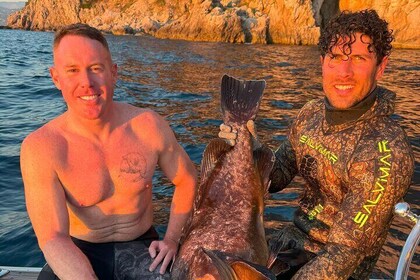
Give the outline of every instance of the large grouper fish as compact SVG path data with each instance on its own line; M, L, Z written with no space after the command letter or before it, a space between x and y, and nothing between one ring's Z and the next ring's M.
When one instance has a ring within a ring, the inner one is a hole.
M266 268L269 255L263 223L264 199L269 183L269 175L274 163L274 153L268 148L259 148L254 151L252 137L246 126L248 120L255 119L265 86L265 81L242 81L226 75L222 77L221 92L221 107L223 115L223 122L237 131L236 145L232 147L221 139L214 139L209 143L204 152L201 164L201 179L194 204L194 209L189 224L185 227L179 251L173 264L170 278L179 280L194 279L275 279L274 275Z

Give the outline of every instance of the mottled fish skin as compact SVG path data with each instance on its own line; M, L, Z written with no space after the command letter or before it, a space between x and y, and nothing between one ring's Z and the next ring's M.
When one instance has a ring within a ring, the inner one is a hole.
M268 177L271 170L270 161L274 161L274 155L267 153L268 161L268 167L260 168L254 163L252 141L251 136L246 126L246 113L237 118L231 112L225 109L224 116L224 121L238 132L237 144L232 148L221 139L214 139L207 147L203 157L202 168L202 177L194 207L194 211L189 226L185 232L177 257L172 270L172 279L198 279L211 275L216 279L221 279L216 268L209 257L204 253L203 248L210 250L216 250L236 256L244 260L264 266L267 264L268 252L263 223L264 197L268 181L264 177ZM255 93L260 95L254 105L254 111L250 113L254 119L265 83L259 91ZM252 84L249 94L253 94ZM239 109L247 106L239 104ZM269 170L264 173L259 170ZM238 99L244 98L238 95Z

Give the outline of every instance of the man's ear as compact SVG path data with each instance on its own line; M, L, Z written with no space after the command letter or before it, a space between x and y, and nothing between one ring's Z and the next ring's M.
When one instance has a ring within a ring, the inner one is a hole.
M321 55L320 58L320 62L322 67L324 61L324 57Z
M116 83L118 78L118 74L117 73L118 68L117 64L113 64L112 67L112 69L111 69L113 80L115 86Z
M52 80L57 88L57 89L61 90L60 81L59 83L58 71L53 67L55 66L53 66L49 68L51 79L52 77Z
M382 61L378 66L377 70L376 71L376 77L375 75L376 80L380 80L382 76L384 73L387 63L388 65L388 61L389 57L387 56L386 56L384 57L383 57Z

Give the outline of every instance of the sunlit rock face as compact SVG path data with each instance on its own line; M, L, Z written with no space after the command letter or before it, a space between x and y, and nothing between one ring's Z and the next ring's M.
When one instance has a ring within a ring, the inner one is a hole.
M394 45L395 47L414 48L420 48L420 4L418 0L384 0L380 1L368 0L353 1L349 0L339 0L340 10L349 10L353 11L370 8L375 9L381 17L385 19L389 24L390 29L394 31L395 40Z
M25 8L9 16L7 23L12 28L35 30L54 30L63 25L78 22L87 23L101 30L119 35L124 34L147 34L161 38L193 40L194 41L216 41L236 43L257 43L316 44L320 33L320 28L333 16L341 10L357 10L369 8L377 9L379 15L386 19L390 24L390 28L394 30L396 47L405 47L420 48L420 6L417 0L388 0L378 1L368 0L354 1L346 0L195 0L69 0L65 1L49 0L30 0Z

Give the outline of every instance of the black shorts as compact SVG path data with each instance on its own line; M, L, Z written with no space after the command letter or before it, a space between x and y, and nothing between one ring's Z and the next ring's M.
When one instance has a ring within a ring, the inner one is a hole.
M122 242L94 243L85 241L72 237L74 243L88 258L97 276L100 280L127 279L169 279L169 274L159 275L159 267L153 272L149 272L149 267L152 261L148 249L152 241L160 239L155 229L152 226L146 233L132 241ZM37 280L48 280L59 279L54 273L47 263L39 275Z

